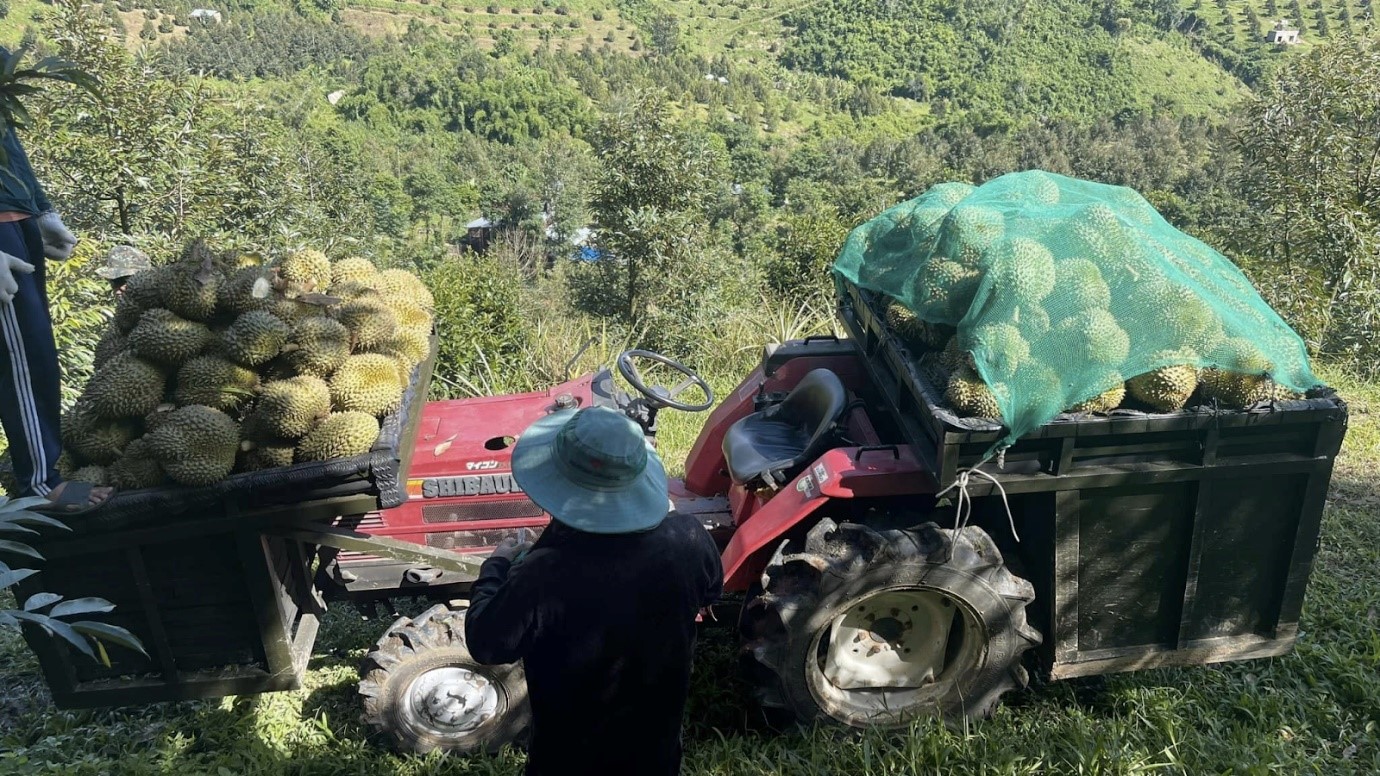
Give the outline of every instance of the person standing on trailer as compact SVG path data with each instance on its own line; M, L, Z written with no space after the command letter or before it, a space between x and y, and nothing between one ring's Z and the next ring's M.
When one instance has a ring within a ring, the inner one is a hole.
M63 223L38 183L25 152L12 126L6 125L0 138L6 157L0 167L0 333L4 344L0 349L0 423L6 435L19 491L15 496L41 496L52 502L31 509L58 516L79 514L100 507L114 493L112 488L63 481L56 467L60 451L60 371L48 305L45 277L46 261L64 261L70 257L78 241ZM9 53L0 48L0 57Z
M708 533L693 517L669 510L665 469L634 421L613 409L595 407L553 413L527 428L512 450L513 477L526 494L553 518L535 545L506 539L485 562L473 587L465 620L466 643L473 657L483 665L523 662L533 711L526 774L632 774L662 776L680 772L682 719L689 686L697 613L717 600L723 588L719 552Z

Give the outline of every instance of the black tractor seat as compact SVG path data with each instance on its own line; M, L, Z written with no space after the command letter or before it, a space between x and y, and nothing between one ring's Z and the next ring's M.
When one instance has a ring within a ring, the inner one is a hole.
M730 476L735 483L745 484L760 480L763 484L778 485L791 480L802 467L820 456L835 442L839 423L849 404L846 390L839 377L829 369L819 368L808 373L782 402L738 420L726 432L722 446Z

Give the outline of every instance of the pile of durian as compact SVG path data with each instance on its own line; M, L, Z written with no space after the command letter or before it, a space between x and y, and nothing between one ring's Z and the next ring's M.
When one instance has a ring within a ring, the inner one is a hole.
M1055 324L1054 331L1082 363L1101 363L1108 367L1104 381L1105 392L1063 410L1072 413L1106 413L1124 406L1156 412L1171 412L1183 409L1196 393L1204 400L1228 408L1245 408L1263 401L1297 398L1297 394L1264 376L1272 367L1252 342L1241 338L1227 340L1225 346L1236 354L1232 361L1251 369L1250 374L1194 366L1184 350L1166 353L1156 360L1172 362L1177 357L1184 361L1125 379L1111 368L1126 358L1130 339L1108 312L1094 308ZM931 352L933 357L925 360L937 370L947 404L961 416L1002 420L998 399L976 370L972 353L973 340L982 339L993 353L992 366L1006 377L1015 377L1017 370L1037 372L1056 386L1058 378L1048 367L1030 360L1030 347L1015 325L990 324L966 339L951 328L925 322L897 300L887 300L886 317L889 328L917 353Z
M361 455L377 442L381 418L399 409L414 369L429 356L434 298L417 276L400 269L379 270L365 258L348 258L332 263L322 251L301 250L268 262L256 254L213 251L197 240L175 262L133 275L117 304L111 325L96 347L94 375L62 422L63 459L58 463L65 478L129 490L167 485L208 486L236 473Z

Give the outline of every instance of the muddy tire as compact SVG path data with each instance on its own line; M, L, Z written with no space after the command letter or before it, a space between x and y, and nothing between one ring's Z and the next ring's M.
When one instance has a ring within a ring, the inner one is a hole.
M486 752L495 753L524 733L530 721L530 709L522 665L483 666L474 661L465 645L464 613L438 604L414 619L402 617L388 629L361 663L359 691L363 699L365 723L399 752L423 754L437 749L457 753Z
M785 541L769 562L762 577L762 594L748 603L741 623L744 661L758 699L770 717L779 719L782 711L799 724L832 722L855 727L904 725L918 717L939 715L951 723L989 716L1004 692L1027 685L1028 676L1021 664L1024 653L1041 642L1041 635L1028 625L1025 608L1035 597L1030 583L1009 573L993 540L983 530L969 526L959 534L930 522L913 529L879 532L858 524L839 525L825 518L801 542Z

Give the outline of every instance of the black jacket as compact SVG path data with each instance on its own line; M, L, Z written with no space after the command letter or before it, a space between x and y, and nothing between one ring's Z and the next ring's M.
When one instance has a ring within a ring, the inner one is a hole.
M634 774L650 776L678 773L681 756L680 731L689 682L697 611L717 600L723 587L719 553L708 533L692 517L672 511L655 529L635 534L598 535L581 532L553 522L522 561L515 565L495 557L485 562L472 589L465 627L468 647L475 660L489 665L524 660L533 714L527 774Z

